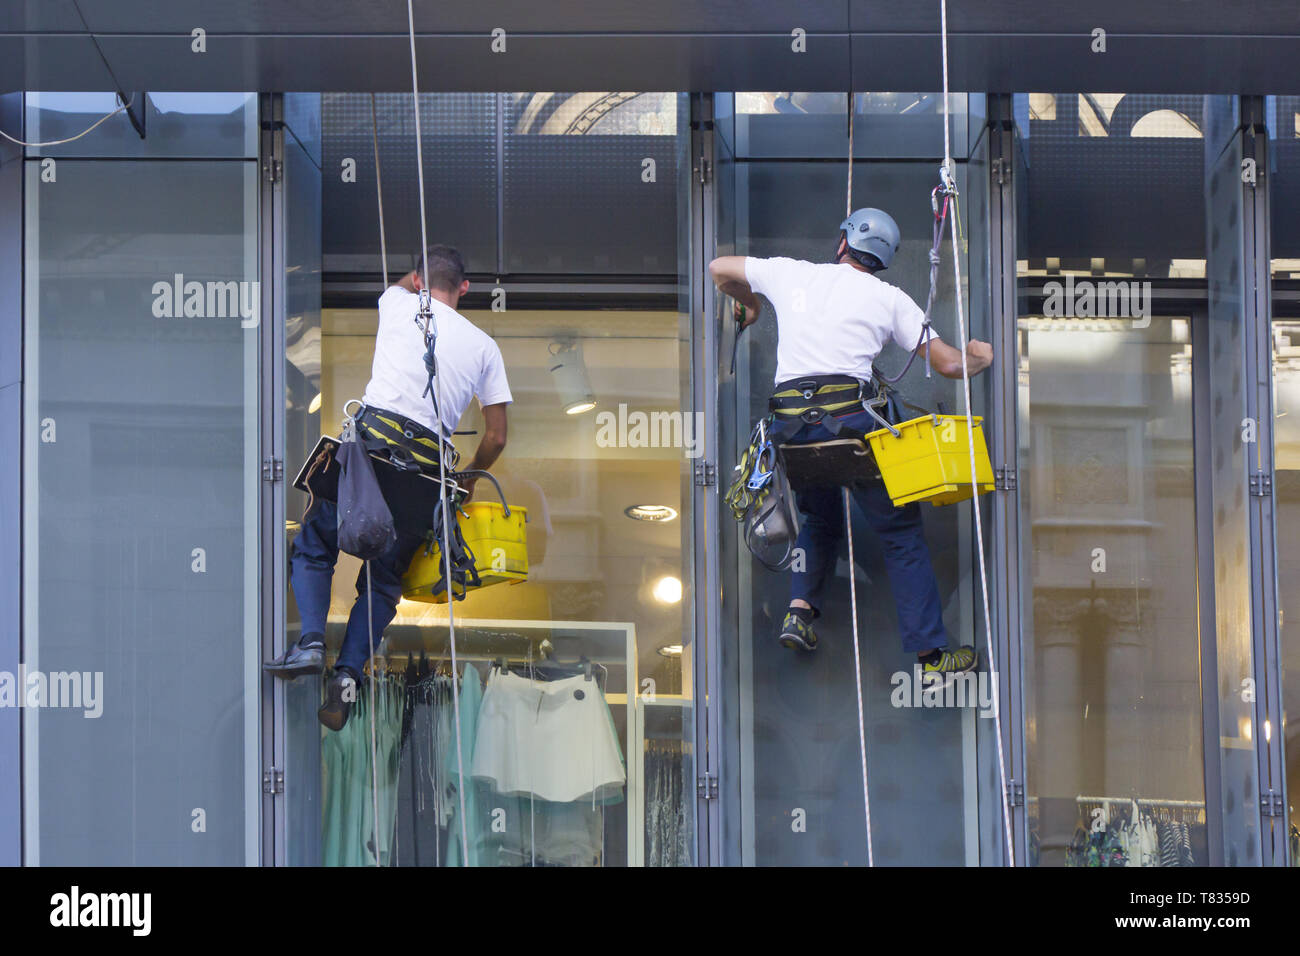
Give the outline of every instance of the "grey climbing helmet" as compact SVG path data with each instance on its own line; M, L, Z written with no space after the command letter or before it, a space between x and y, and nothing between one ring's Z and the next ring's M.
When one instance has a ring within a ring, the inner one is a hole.
M871 255L881 263L882 268L888 268L899 247L901 235L896 221L883 210L868 207L856 210L840 224L840 229L846 234L848 246L857 252Z

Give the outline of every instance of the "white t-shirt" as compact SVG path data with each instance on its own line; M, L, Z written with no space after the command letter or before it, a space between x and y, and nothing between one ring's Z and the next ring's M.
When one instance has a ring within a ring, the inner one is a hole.
M802 376L839 374L869 380L874 360L891 340L910 352L921 338L925 312L903 291L873 275L844 264L816 263L784 257L766 258L745 257L746 278L753 291L767 297L775 310L778 329L776 384ZM927 337L938 338L931 328Z
M378 300L379 320L371 378L362 398L366 405L390 410L436 430L432 400L424 394L428 377L423 359L425 348L423 334L414 320L419 308L419 296L395 285L388 288ZM481 406L512 402L501 351L493 339L446 304L432 298L437 334L435 351L441 396L442 435L450 439L471 399L476 397Z

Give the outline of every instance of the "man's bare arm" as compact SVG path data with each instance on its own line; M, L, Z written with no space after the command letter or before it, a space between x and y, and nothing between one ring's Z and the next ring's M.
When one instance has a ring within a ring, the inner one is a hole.
M745 269L745 256L724 256L712 260L709 267L711 277L719 290L734 299L746 308L751 314L745 322L746 326L756 320L762 308L761 300L753 291L746 278Z
M487 471L495 463L506 446L508 431L507 413L508 403L483 406L484 433L479 443L474 456L467 470L476 470ZM471 498L477 477L472 475L463 482Z
M932 338L921 350L923 354L928 351L932 367L943 376L953 379L960 379L962 375L962 352L936 338ZM971 340L967 342L966 363L970 375L978 374L990 366L993 356L991 344L977 340Z

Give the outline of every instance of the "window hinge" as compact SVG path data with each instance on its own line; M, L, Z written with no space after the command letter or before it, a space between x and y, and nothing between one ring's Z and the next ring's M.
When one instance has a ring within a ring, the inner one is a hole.
M1009 175L1009 169L1005 159L1000 157L992 160L991 165L992 172L996 177L996 182L1000 185L1005 183Z
M695 464L694 473L695 484L699 486L715 486L717 478L716 464L706 461L700 461Z
M278 183L281 180L283 172L283 165L282 160L275 158L267 158L264 162L263 166L266 182L272 184Z
M705 773L697 778L697 794L702 799L709 800L718 799L719 789L717 774L712 773Z
M277 768L272 767L264 771L262 782L262 791L266 794L278 794L284 792L284 771Z
M1260 802L1262 815L1270 817L1279 817L1283 816L1283 800L1281 794L1274 790L1270 789L1261 794Z
M995 490L1002 491L1013 491L1017 489L1017 470L1009 466L1005 466L995 469Z
M1258 472L1249 478L1250 495L1254 497L1266 497L1272 495L1272 476L1264 472Z
M1007 794L1009 806L1015 807L1025 805L1025 797L1024 784L1016 781L1013 779L1008 781L1007 788Z
M695 171L699 179L700 184L708 184L712 178L712 163L706 158L701 156Z
M283 480L284 476L284 464L283 460L276 458L268 458L263 460L262 467L262 479L267 482L278 482Z

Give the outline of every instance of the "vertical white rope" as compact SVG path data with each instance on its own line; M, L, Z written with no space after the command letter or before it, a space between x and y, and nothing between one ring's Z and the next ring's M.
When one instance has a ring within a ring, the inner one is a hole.
M448 622L452 677L454 726L457 759L459 808L463 866L469 865L464 768L461 737L457 655L454 618L454 605L455 599L452 572L450 543L452 515L449 508L446 479L445 448L439 448L439 495L443 526L443 539L441 543L444 561L444 578L447 591ZM418 187L420 202L421 245L420 249L424 288L428 290L427 252L428 248L418 82L413 10L413 0L407 0L408 22L417 159ZM445 437L441 418L443 406L440 374L435 374L434 378L438 419L437 426L440 442L450 443L450 439ZM436 320L431 311L429 321L433 327L436 343Z
M959 343L961 353L963 390L967 418L969 462L971 471L972 501L980 576L982 601L991 670L995 677L998 673L993 635L981 513L971 410L972 406L962 285L956 207L954 203L954 214L950 219ZM950 187L956 196L956 180L950 140L947 10L947 0L940 0L943 73L944 160ZM1003 829L1008 865L1015 866L1005 758L999 702L995 700L994 715Z
M381 249L381 263L383 274L381 293L387 289L389 282L389 276L386 249L386 232L384 218L380 161L377 133L377 119L376 96L372 92L370 98L372 117L372 138L374 154L376 186L380 232L379 234Z
M848 543L848 549L853 641L855 662L854 673L857 691L857 721L859 734L861 769L867 844L868 866L874 866L868 783L864 712L856 589L856 569L854 552L850 495L847 486L842 486L845 526Z
M367 590L367 620L370 658L369 673L369 687L370 691L369 710L372 792L373 836L375 860L375 865L380 866L378 798L378 779L376 729L376 704L377 700L373 658L375 651L373 627L373 608L370 560L365 560Z

